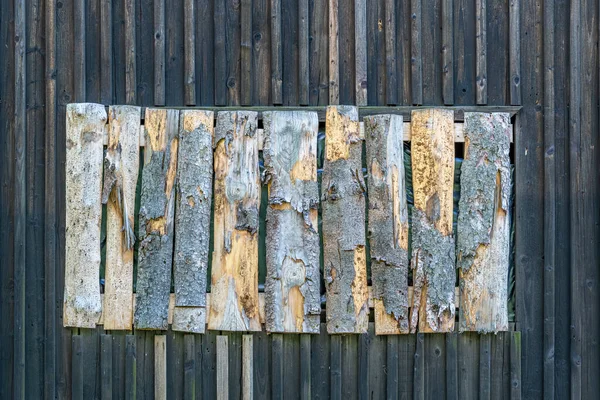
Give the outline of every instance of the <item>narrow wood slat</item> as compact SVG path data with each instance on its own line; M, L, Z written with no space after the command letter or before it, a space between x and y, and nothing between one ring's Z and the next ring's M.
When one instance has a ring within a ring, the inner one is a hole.
M125 48L125 98L126 104L134 105L137 104L137 86L136 41L136 19L135 0L125 0L124 11Z
M225 400L229 399L229 372L228 341L228 336L220 335L216 337L216 400Z
M166 400L167 396L167 350L166 335L155 335L154 338L154 396L156 400Z
M165 106L165 101L166 65L165 40L165 0L154 0L154 105L159 106Z
M444 398L446 391L446 374L444 361L446 357L445 350L445 341L444 334L436 333L437 334L424 335L425 343L424 363L425 367L425 398L430 399L435 399Z
M413 388L414 392L414 396L413 396L415 400L421 400L425 398L425 389L426 391L425 382L425 335L419 332L416 336L416 349L414 355L414 384Z
M386 394L387 379L384 371L380 366L386 365L387 359L387 341L385 336L376 336L374 323L369 323L368 335L361 335L361 337L368 337L369 339L367 354L368 352L368 358L367 362L369 367L367 381L367 393L371 395L373 399L378 398L385 398ZM411 392L409 397L413 397Z
M65 279L63 321L64 326L95 328L101 313L100 285L99 278L101 257L100 250L101 219L102 209L101 203L102 159L103 155L102 138L107 117L104 105L88 103L86 104L71 104L67 106L66 129L66 196L69 200L66 204L65 263Z
M408 297L408 234L409 230L403 155L403 125L401 116L387 115L365 117L365 130L368 178L368 229L370 241L371 269L373 288L373 300L375 311L375 324L376 334L396 334L409 332Z
M111 106L109 110L109 120L108 131L109 141L104 162L104 184L102 196L102 202L107 205L105 282L103 304L103 322L105 330L130 330L133 322L133 270L135 233L134 228L135 201L139 167L139 137L141 108L132 106Z
M478 399L479 391L478 392L479 376L479 334L471 332L466 332L458 335L459 391L459 399L473 400Z
M74 93L74 100L77 102L86 102L86 47L85 20L86 13L84 0L75 0L73 3L73 31L74 39L73 44L74 58L73 71Z
M339 36L338 13L338 0L328 0L329 7L328 11L329 19L329 104L335 105L339 104Z
M71 373L71 399L84 400L84 382L83 373L84 369L83 354L83 339L81 335L73 335L72 340L72 350Z
M112 380L113 376L112 363L113 363L112 356L113 351L112 348L113 341L110 335L101 334L100 337L100 362L101 384L101 396L102 400L112 400L113 386Z
M260 331L258 295L258 209L260 202L260 176L258 164L258 139L256 133L257 113L251 112L218 112L214 144L214 246L211 283L212 305L209 313L208 328L215 330L240 331Z
M520 0L510 0L509 7L509 55L510 97L510 105L521 105L521 96L520 57L521 36L520 29L520 19L521 15L520 10Z
M397 37L396 24L396 0L385 0L384 10L385 20L384 26L385 30L386 75L385 77L386 85L386 103L389 105L394 105L398 104L398 88L397 69L396 46Z
M491 334L485 334L480 336L480 347L479 352L480 352L479 375L479 399L484 400L490 400L491 396L491 373L499 373L496 371L491 371Z
M511 394L510 396L511 400L520 400L522 395L521 387L522 383L521 378L521 361L522 357L521 350L521 332L511 332L510 337L510 370L511 378L510 382L511 388Z
M144 154L139 220L139 232L138 269L134 321L136 329L166 329L167 325L173 249L175 190L178 144L178 111L162 109L147 109L145 115L146 146Z
M209 73L214 74L214 86L215 91L214 98L214 105L219 106L223 106L227 105L227 75L226 30L225 28L227 23L226 16L226 0L214 0L214 70Z
M184 378L184 386L183 391L184 395L184 399L189 400L196 398L196 362L195 339L194 335L190 334L186 334L184 337L184 372L183 370Z
M342 400L342 370L343 366L342 361L342 335L331 335L330 340L330 399L335 400Z
M328 41L328 2L324 1L311 2L310 11L310 31L311 39L309 43L310 49L310 105L326 105L329 101L329 81L328 72L329 68Z
M399 336L394 335L387 337L387 358L385 368L386 366L386 383L387 399L398 399L399 393L399 342ZM376 368L380 366L372 366Z
M414 206L412 217L412 259L414 295L411 306L411 331L428 332L450 332L454 330L455 310L455 294L454 239L452 235L454 167L454 148L452 127L453 111L431 110L413 111L411 123L412 135L411 149L413 178Z
M311 377L312 369L311 356L312 352L311 341L311 336L306 334L300 336L300 398L304 400L312 399L311 390Z
M271 379L272 380L271 395L274 398L283 398L285 389L284 382L284 369L283 346L283 340L284 336L281 334L274 334L271 336L272 352Z
M181 112L179 122L179 135L177 177L178 181L177 190L175 225L174 276L175 298L175 306L173 314L173 330L200 333L204 333L206 320L206 295L210 232L210 220L212 201L212 173L213 159L212 147L214 132L214 116L212 111L186 110Z
M196 42L195 44L196 38L195 32L196 28L195 7L195 0L185 0L184 3L184 84L184 100L186 105L191 106L196 105ZM205 12L203 9L201 12Z
M216 368L212 367L217 365L217 349L216 351L217 333L208 331L202 337L202 372L203 370L202 379L202 398L212 399L216 397L216 379L217 373Z
M423 104L423 74L422 61L421 24L422 16L421 12L422 8L422 0L411 0L411 40L411 72L412 80L411 84L412 92L412 103L415 105L419 105Z
M253 335L243 335L242 338L242 398L245 400L250 400L254 399L254 374L253 361L254 357L253 346Z
M283 65L282 45L281 41L282 37L282 17L281 0L271 0L271 89L272 91L271 96L273 105L279 105L283 102L282 95L283 89L282 85L283 77Z
M454 0L442 0L442 67L443 101L445 105L450 105L454 104L454 25L453 21L454 11Z
M112 54L113 50L112 29L112 0L100 1L100 79L101 83L100 88L100 101L104 104L113 104L113 65Z
M125 387L125 332L121 331L115 331L110 333L113 341L113 398L117 399L124 397Z
M271 0L253 0L252 7L253 16L252 21L252 41L253 45L252 52L252 60L253 64L252 71L252 78L254 84L252 102L256 105L270 105L271 85L271 39L270 30L271 22L269 12Z
M510 257L510 204L512 189L510 165L509 121L508 114L466 113L465 129L466 141L465 157L461 167L459 214L457 229L457 265L459 269L461 296L459 327L460 331L498 332L508 330L508 273Z
M366 188L362 172L362 141L360 137L357 108L352 106L330 106L327 111L325 154L322 182L322 200L324 271L327 294L327 329L329 333L366 333L368 328L368 296L366 270L365 235L364 223L365 219L365 195Z
M486 0L476 0L476 102L481 105L487 104L487 19Z
M252 33L252 14L253 0L241 0L241 52L240 56L241 62L241 81L240 85L241 89L241 105L251 105L252 103L253 86L252 69L253 65L252 60L252 44L253 40Z
M265 140L263 151L266 178L268 183L268 194L266 252L267 273L265 285L266 331L274 332L318 333L320 324L321 302L320 295L319 244L317 207L319 200L317 177L317 148L318 118L316 113L306 112L273 112L264 114Z
M310 82L309 67L310 62L309 43L309 0L298 0L298 36L299 70L299 89L298 104L303 105L309 105L309 86Z
M446 358L446 398L449 400L457 400L458 398L458 335L454 332L445 334Z
M137 365L136 342L136 335L126 335L125 338L125 399L136 399L136 387Z
M367 0L354 0L355 14L355 79L356 105L361 106L366 106L368 101L367 94Z

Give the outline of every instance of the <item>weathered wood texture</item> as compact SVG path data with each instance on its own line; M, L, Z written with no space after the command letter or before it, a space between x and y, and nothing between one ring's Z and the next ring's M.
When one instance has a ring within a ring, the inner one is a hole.
M105 281L103 304L103 314L104 330L130 330L133 322L133 296L134 244L136 239L134 231L135 199L139 168L139 143L141 119L141 108L134 106L113 106L109 108L108 146L104 162L104 179L102 197L102 202L107 204Z
M411 123L412 134L411 151L414 203L412 218L412 261L414 294L411 306L411 332L450 332L454 330L455 310L454 288L455 282L455 253L453 231L453 193L454 169L453 112L440 110L413 111Z
M208 328L214 330L237 331L256 331L261 329L259 320L258 303L258 241L260 190L260 177L258 159L257 114L253 112L218 112L214 143L214 246L211 279L211 293L213 300L208 319Z
M368 298L365 243L365 194L366 188L362 171L362 139L360 135L357 108L350 106L332 106L327 109L325 152L321 192L322 200L324 276L327 293L327 329L329 333L365 333L368 328Z
M103 148L102 143L107 116L103 105L89 103L70 105L67 109L66 132L66 199L65 260L65 281L63 315L63 326L94 328L100 317L101 308L99 274L101 258L100 250L101 216L102 212L101 201L102 169Z
M459 331L497 332L508 329L508 279L510 252L510 203L512 190L509 153L509 120L506 114L467 113L465 117L465 158L461 167L461 193L457 231L457 265L460 275L460 300Z
M404 167L403 130L402 116L383 115L365 118L365 132L368 178L368 234L370 246L371 268L375 314L375 334L409 333L408 272L409 257L408 252L408 235L409 229Z
M166 329L170 289L171 285L174 227L175 183L177 165L179 112L175 110L159 109L146 109L145 118L146 145L144 153L139 220L139 234L138 269L134 321L136 329Z
M212 200L212 182L214 115L212 111L186 110L181 112L179 122L179 135L176 198L174 268L175 307L173 317L173 330L200 333L204 333L206 320L206 302L207 274L209 255L210 223Z
M268 184L268 205L266 219L266 255L267 269L265 286L266 302L266 331L274 332L319 333L321 307L320 292L320 273L319 258L320 254L318 216L319 193L317 179L317 148L318 118L315 112L275 112L265 113L263 119L265 129L263 150L265 167L265 179Z

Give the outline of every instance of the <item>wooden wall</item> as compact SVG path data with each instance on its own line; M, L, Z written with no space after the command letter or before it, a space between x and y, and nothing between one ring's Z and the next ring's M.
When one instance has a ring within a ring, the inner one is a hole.
M70 398L73 362L85 362L99 359L99 332L82 330L80 335L61 327L64 276L65 174L65 104L92 101L106 104L171 105L322 105L332 102L374 105L523 105L516 119L515 159L516 169L516 328L522 332L522 382L514 382L525 398L590 398L600 391L599 306L598 301L600 197L598 188L599 8L597 0L473 0L353 0L175 0L162 3L157 0L11 0L0 2L0 369L0 398ZM337 5L338 42L329 42L329 5ZM125 355L123 341L117 334L112 352ZM425 366L433 378L442 364L427 360ZM415 370L409 370L399 382L416 382ZM468 394L477 395L481 384L476 380ZM88 340L92 344L81 354L78 346ZM115 372L114 380L125 375Z

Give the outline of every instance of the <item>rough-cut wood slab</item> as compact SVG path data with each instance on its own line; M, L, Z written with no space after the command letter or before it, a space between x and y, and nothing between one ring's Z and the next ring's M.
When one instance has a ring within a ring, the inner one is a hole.
M214 330L239 331L260 331L258 299L258 237L260 194L260 179L258 155L258 138L256 134L257 112L218 112L214 144L214 245L211 282L212 305L209 313L208 328Z
M171 270L173 253L175 186L178 144L178 111L163 109L147 109L145 116L146 143L142 176L141 199L139 218L139 233L138 272L136 291L136 304L134 318L136 329L167 329L168 306L171 281Z
M409 333L408 272L409 259L408 254L408 217L403 156L403 124L401 116L389 115L365 117L365 134L367 154L368 181L368 231L370 243L371 268L375 314L375 334Z
M509 257L510 251L510 202L511 184L509 146L509 114L465 113L465 157L461 169L461 193L457 231L457 264L460 276L460 308L459 331L498 332L508 330L508 313L507 309Z
M411 332L418 330L422 332L449 332L454 330L455 310L455 297L454 293L455 277L455 254L454 239L452 235L453 209L454 153L453 121L453 111L428 109L430 110L413 111L411 120L412 136L411 148L413 181L414 207L412 218L412 260L414 293L411 311Z
M368 329L368 295L366 271L365 236L365 194L366 188L362 171L362 140L360 136L357 108L352 106L332 106L327 108L325 155L322 183L322 205L325 284L327 291L327 329L329 333L366 333Z
M101 313L101 308L99 273L101 259L100 244L102 207L101 202L102 168L103 149L102 142L107 116L104 106L96 104L71 104L67 105L66 126L66 185L65 278L63 321L64 326L88 328L95 328Z
M139 134L141 123L141 108L133 106L111 106L109 110L109 119L108 132L109 140L104 162L104 183L102 197L102 202L107 205L105 286L103 302L104 330L131 330L133 319L133 246L135 242L134 225L135 201L139 167Z
M265 176L269 188L266 229L266 255L267 271L265 287L266 313L266 331L272 332L319 333L320 323L320 288L318 214L317 151L318 117L315 112L273 112L264 114L265 140L264 149Z
M173 319L173 330L200 333L205 331L206 305L206 281L209 251L210 223L212 195L212 176L213 154L212 150L214 119L213 111L185 110L180 115L176 200L174 274L175 297L176 301Z

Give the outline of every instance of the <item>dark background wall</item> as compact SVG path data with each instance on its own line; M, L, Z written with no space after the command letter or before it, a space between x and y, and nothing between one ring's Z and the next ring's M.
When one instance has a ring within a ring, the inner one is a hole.
M3 0L0 4L0 376L0 398L70 397L72 362L81 363L94 383L87 381L87 393L98 396L101 330L76 332L62 328L65 206L64 174L65 154L65 105L71 102L130 103L141 105L326 105L329 101L328 2L323 0L281 0L281 37L271 32L271 0L167 0L164 23L155 28L153 0ZM522 332L522 391L524 398L593 398L600 392L598 252L600 198L598 192L599 8L597 0L421 0L403 1L368 0L366 9L367 69L367 105L523 105L516 119L516 328ZM313 338L313 354L337 354L329 346L339 346L339 351L360 351L375 343L388 350L372 365L394 365L407 373L399 373L400 385L410 390L414 381L426 389L426 398L445 390L446 360L452 357L447 337L426 336L422 349L432 355L423 365L425 380L414 374L414 350L422 337L401 338L401 343L370 337L327 342L325 349ZM339 103L356 104L355 4L353 0L339 0ZM125 336L115 332L113 342L116 395L122 393L125 365ZM478 335L460 335L457 356L469 358L480 368ZM138 376L148 354L154 333L136 333ZM468 387L467 374L479 374L459 361L458 379L460 395L476 394L481 387ZM365 392L382 385L380 378L364 375L358 354L355 377ZM477 5L485 4L486 46L477 49ZM285 337L285 347L294 358L301 352L297 339ZM198 348L211 354L210 336L196 338ZM169 333L174 349L181 349L183 337ZM259 337L267 355L278 345ZM164 58L155 59L155 42L165 47ZM266 357L267 379L257 383L268 388L271 359ZM169 355L171 362L183 361L182 350ZM195 56L185 60L186 49L194 47ZM487 63L485 80L476 70ZM477 94L478 84L487 91L487 98ZM330 368L339 358L317 364ZM299 38L309 36L307 48ZM183 11L193 3L194 13ZM193 14L191 25L183 21ZM367 347L354 343L367 340Z

